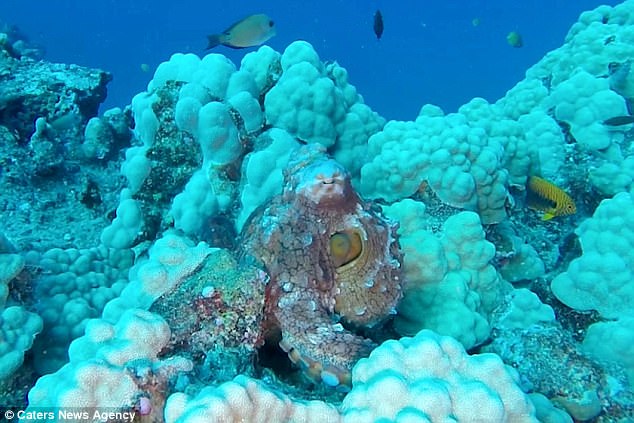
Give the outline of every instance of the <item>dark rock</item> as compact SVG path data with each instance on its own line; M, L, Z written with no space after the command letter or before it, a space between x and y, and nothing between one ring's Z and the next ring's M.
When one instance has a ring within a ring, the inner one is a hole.
M58 64L35 60L28 55L16 52L15 45L0 26L0 183L3 187L0 197L0 219L7 234L15 239L21 249L45 250L64 242L63 246L85 248L98 244L101 228L107 224L105 213L119 203L119 194L122 178L118 177L122 159L117 151L128 143L130 134L129 125L131 119L126 112L111 112L105 122L113 126L112 139L100 140L108 145L113 154L97 163L81 161L81 150L86 123L97 115L99 106L106 98L106 84L112 79L110 73L74 65ZM67 200L60 201L62 194Z
M112 78L111 74L101 70L91 69L75 65L57 64L25 58L17 60L8 56L6 51L0 51L0 70L0 124L18 132L21 143L26 143L34 131L34 121L41 116L58 132L69 130L80 131L88 119L97 115L99 106L105 100L107 92L106 85Z
M557 325L544 326L534 325L525 329L495 330L493 342L484 348L483 352L491 352L500 356L504 362L517 370L520 376L520 384L526 392L540 392L558 406L565 409L576 421L632 421L634 397L623 370L597 362L585 354L580 346L569 333Z

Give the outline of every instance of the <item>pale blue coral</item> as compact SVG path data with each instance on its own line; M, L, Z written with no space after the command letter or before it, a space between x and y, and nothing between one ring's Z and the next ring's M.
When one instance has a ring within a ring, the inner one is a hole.
M597 310L603 317L615 319L631 311L634 300L634 229L634 201L630 193L619 193L613 198L602 201L591 218L584 220L576 231L579 236L583 254L571 262L567 270L552 280L551 287L558 299L570 307L579 310Z
M103 246L89 249L52 249L43 254L31 253L27 255L27 263L42 268L45 273L34 280L35 294L39 300L38 307L44 323L43 335L37 338L34 346L35 362L36 367L42 374L57 370L66 360L67 348L71 341L82 334L88 319L98 317L106 303L118 295L127 283L127 272L133 261L133 253L128 250L110 250Z
M468 349L485 341L490 334L489 315L499 303L511 286L500 278L490 262L495 252L495 247L484 238L484 232L477 214L464 211L445 220L442 236L426 230L424 206L408 199L383 209L387 215L396 219L404 215L411 216L402 220L399 228L400 242L404 254L403 265L407 283L395 322L395 327L400 334L413 335L423 328L435 330L441 334L453 336Z
M505 219L504 205L507 198L507 188L508 172L503 168L504 147L497 138L476 122L472 123L469 118L487 112L487 105L475 100L470 103L471 107L463 107L466 114L460 113L444 116L438 108L424 107L415 122L389 121L382 131L370 137L368 142L369 161L361 168L360 192L368 198L382 198L388 201L393 201L411 196L426 182L442 202L455 207L478 212L486 223L494 223Z
M614 321L598 322L590 325L583 343L584 349L603 361L616 363L626 370L631 382L634 381L634 363L629 352L634 338L634 314L631 307L634 301L634 204L632 194L623 191L610 199L602 201L591 218L584 221L577 230L583 251L582 255L571 262L567 270L554 278L551 284L552 291L563 303L577 310L596 310L603 317Z
M31 348L36 335L42 331L42 318L38 315L28 311L24 308L20 306L12 306L6 308L0 307L0 382L7 379L22 365L24 358L24 353Z
M262 134L256 142L257 149L244 157L243 166L242 188L240 198L242 208L236 219L236 228L239 232L248 218L255 209L276 195L282 192L283 184L283 170L286 166L290 156L301 144L283 129L273 128Z

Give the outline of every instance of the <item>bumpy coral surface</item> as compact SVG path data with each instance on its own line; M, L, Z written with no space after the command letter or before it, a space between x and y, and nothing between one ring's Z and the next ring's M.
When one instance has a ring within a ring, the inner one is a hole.
M454 338L441 336L429 330L421 330L416 336L386 341L354 367L352 378L353 388L343 401L341 408L346 423L382 422L408 422L537 423L533 406L517 384L517 373L494 354L483 354L469 355Z
M269 339L276 339L292 361L300 366L313 380L321 380L330 385L349 385L349 371L358 358L368 355L375 344L371 341L357 335L343 327L372 327L382 322L392 313L401 295L400 257L395 239L395 226L383 219L358 197L351 186L349 173L335 161L326 158L320 148L313 146L300 149L288 166L283 194L274 198L266 208L260 209L245 226L242 243L246 255L252 255L265 266L271 278L266 294L265 325Z

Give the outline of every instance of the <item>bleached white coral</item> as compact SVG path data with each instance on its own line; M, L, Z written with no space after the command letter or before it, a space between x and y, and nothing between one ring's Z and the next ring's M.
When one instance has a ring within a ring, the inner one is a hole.
M130 271L130 281L118 297L114 298L104 306L103 319L111 323L116 323L125 311L133 308L148 309L156 298L168 291L175 288L185 278L193 273L213 250L206 243L201 242L196 245L188 239L168 231L163 237L156 241L149 251L149 259L138 261Z
M230 381L224 383L218 387L207 387L200 391L194 398L182 393L171 394L166 403L165 414L165 423L226 422L278 422L337 423L341 422L341 418L335 407L321 401L302 401L294 400L288 396L274 391L259 381L240 375Z
M387 341L373 351L369 357L359 361L352 371L353 390L343 399L342 408L345 422L388 421L413 421L430 422L454 421L537 422L533 405L517 384L517 373L505 365L497 355L492 354L468 355L460 344L452 338L440 336L431 331L423 330L414 337Z

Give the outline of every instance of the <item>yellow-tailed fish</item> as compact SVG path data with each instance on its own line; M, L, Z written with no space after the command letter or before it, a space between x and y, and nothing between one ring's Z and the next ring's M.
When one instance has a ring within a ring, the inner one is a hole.
M526 187L526 201L529 208L545 212L541 220L549 220L556 216L561 216L576 214L576 206L572 198L564 191L552 183L546 180L536 176L529 176Z
M276 34L276 28L274 22L266 14L256 14L247 17L235 23L219 34L208 35L208 45L206 49L211 49L219 45L222 45L236 49L257 46L264 43Z

